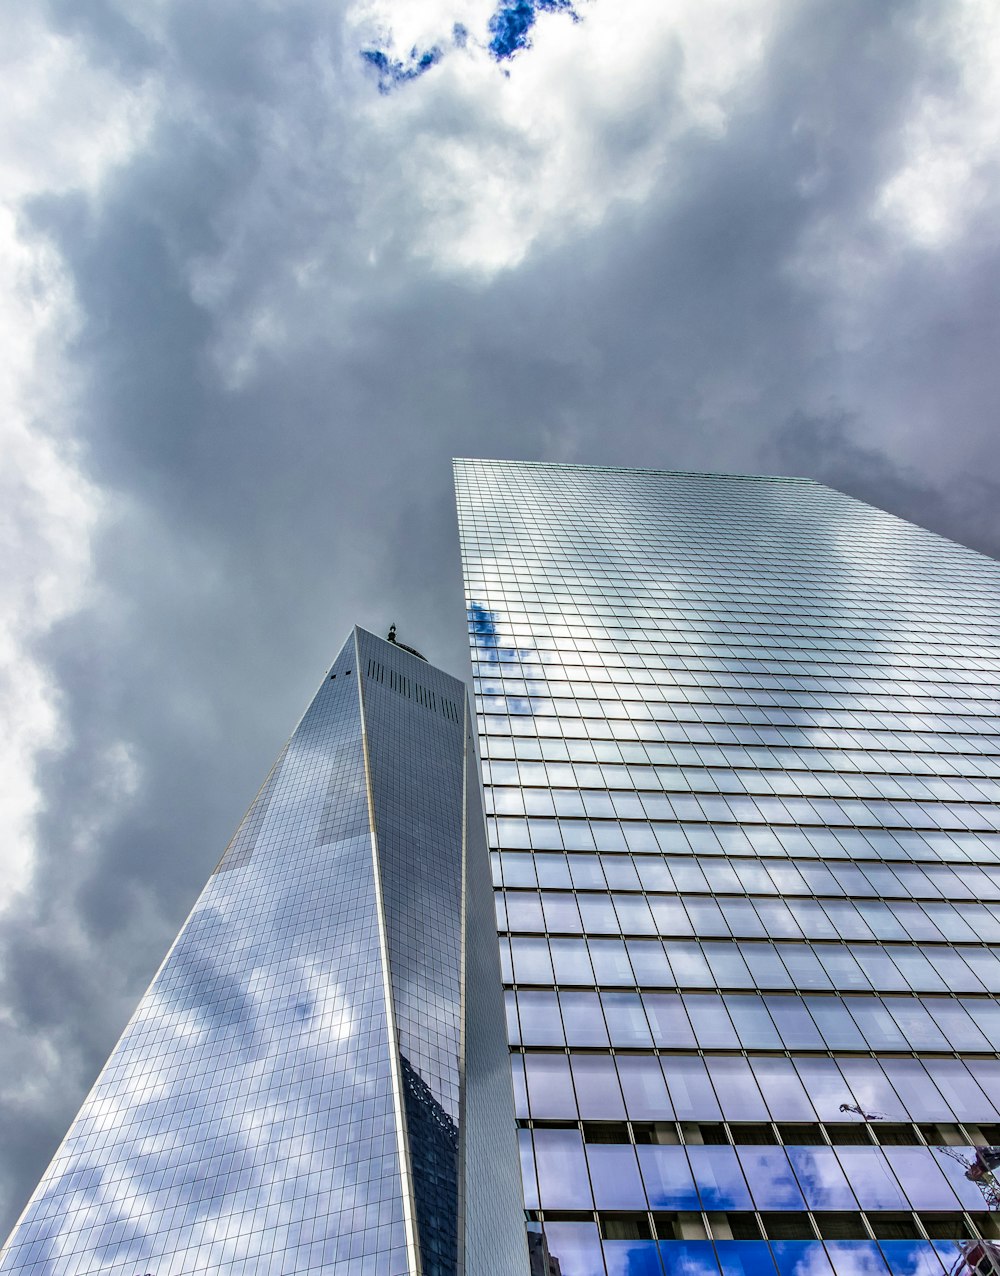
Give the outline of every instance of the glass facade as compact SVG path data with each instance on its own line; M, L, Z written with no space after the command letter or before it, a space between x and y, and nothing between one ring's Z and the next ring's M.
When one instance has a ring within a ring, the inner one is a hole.
M471 735L463 685L397 646L355 629L243 821L0 1256L0 1272L39 1276L81 1276L85 1273L239 1276L472 1276L528 1270L496 945L465 960L468 920L490 906L489 867ZM486 1236L502 1266L489 1267L467 1238Z
M487 815L527 1209L561 1276L788 1276L792 1273L943 1276L946 1271L998 1271L996 1165L1000 1130L1000 564L811 481L460 460L456 482Z

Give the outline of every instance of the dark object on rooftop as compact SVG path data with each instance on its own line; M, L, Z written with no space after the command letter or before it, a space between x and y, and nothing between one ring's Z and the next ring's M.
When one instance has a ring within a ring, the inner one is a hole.
M396 626L394 622L390 626L387 637L387 641L414 656L426 662L426 658L417 650L405 644L398 641L396 637Z

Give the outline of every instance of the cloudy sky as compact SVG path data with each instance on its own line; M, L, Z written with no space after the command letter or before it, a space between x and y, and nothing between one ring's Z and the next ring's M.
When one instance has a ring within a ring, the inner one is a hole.
M813 475L990 553L999 554L1000 10L993 0L576 0L420 0L40 0L6 7L2 31L0 318L1 713L0 877L0 1232L6 1233L277 751L354 621L383 632L388 623L448 669L464 672L464 636L449 461L454 454Z

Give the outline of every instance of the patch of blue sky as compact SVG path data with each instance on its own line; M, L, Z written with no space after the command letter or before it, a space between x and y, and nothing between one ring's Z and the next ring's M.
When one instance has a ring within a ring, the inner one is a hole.
M498 629L496 623L496 614L474 601L468 608L468 619L473 640L478 647L489 648L496 648L498 644Z
M564 13L576 21L580 20L573 0L501 0L488 20L488 42L485 47L493 59L501 64L510 60L518 53L531 47L531 33L540 13ZM446 50L440 43L422 52L415 46L405 60L394 57L387 47L372 47L361 50L361 58L377 72L379 92L386 94L401 85L419 78L442 60ZM463 49L469 46L471 38L468 28L463 23L454 23L450 43L456 48Z
M418 78L423 75L439 62L443 56L443 50L437 45L420 53L417 48L413 48L407 60L396 59L382 49L371 48L360 51L362 59L377 71L379 91L384 94L391 92L398 85Z
M499 62L509 60L518 52L531 46L530 33L541 12L563 12L578 22L579 17L571 0L513 0L513 2L501 3L489 20L489 32L491 37L488 48L495 60Z
M467 613L473 643L481 652L481 659L487 663L500 665L502 661L508 668L515 662L531 660L534 654L530 649L519 648L501 645L496 613L489 610L474 601L468 606ZM526 706L509 710L518 713L531 712L530 701L518 699L516 704ZM497 694L502 693L502 683L500 683Z

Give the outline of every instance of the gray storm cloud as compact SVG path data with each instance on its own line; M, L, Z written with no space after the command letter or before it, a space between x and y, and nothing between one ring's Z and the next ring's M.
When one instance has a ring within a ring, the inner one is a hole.
M0 913L0 1198L4 1232L23 1204L153 971L348 627L399 625L400 637L457 673L465 669L463 616L449 459L456 454L811 475L993 554L1000 552L1000 452L997 448L998 163L981 116L989 104L971 29L1000 30L987 6L844 2L722 6L728 20L706 33L692 5L592 3L579 23L547 16L504 78L487 50L465 51L385 96L358 56L370 36L362 6L159 3L139 19L122 3L48 3L34 18L46 55L112 102L135 101L142 121L90 186L61 177L27 190L15 208L19 243L43 247L72 296L73 326L46 364L48 379L74 385L73 401L34 426L74 466L98 503L82 595L24 641L19 657L41 672L56 724L32 763L41 804L33 820L31 879ZM45 118L47 149L87 103L70 97ZM952 199L942 173L967 194Z

